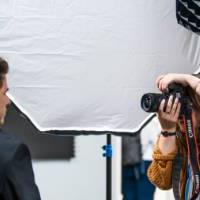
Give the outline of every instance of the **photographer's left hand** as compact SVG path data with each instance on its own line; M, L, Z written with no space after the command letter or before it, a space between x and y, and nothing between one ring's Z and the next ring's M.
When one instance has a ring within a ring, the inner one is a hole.
M156 84L159 89L163 92L169 91L168 90L168 88L169 84L174 83L179 83L183 85L184 86L186 86L188 84L187 81L187 76L189 75L185 74L181 74L169 73L170 74L162 75L158 76L156 80Z

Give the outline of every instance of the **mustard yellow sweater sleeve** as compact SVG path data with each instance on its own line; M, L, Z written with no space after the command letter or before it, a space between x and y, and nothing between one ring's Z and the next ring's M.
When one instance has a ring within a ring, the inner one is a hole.
M177 150L166 155L163 155L160 150L158 146L158 141L154 149L153 156L153 160L150 166L149 166L147 174L150 181L157 187L163 190L167 190L171 188L172 188L172 169L173 161L177 153ZM158 139L159 141L159 138Z

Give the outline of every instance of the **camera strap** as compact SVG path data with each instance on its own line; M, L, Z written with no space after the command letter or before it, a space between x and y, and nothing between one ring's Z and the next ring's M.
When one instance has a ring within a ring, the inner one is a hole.
M192 110L191 108L187 108L187 110L184 114L183 118L184 122L184 126L186 135L187 148L189 165L190 165L192 172L192 185L193 185L192 189L192 193L190 199L191 200L192 200L196 199L199 194L200 190L200 176L199 157L198 140L197 138L198 134L196 134L196 131L194 127L193 126L193 121Z
M172 178L172 182L173 192L175 200L181 200L180 193L180 182L181 168L183 160L182 156L180 152L180 149L178 149L178 152L173 162Z

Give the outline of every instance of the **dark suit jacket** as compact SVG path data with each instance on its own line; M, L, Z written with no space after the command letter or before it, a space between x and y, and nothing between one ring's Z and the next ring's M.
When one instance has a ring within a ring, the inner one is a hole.
M30 153L28 147L16 138L7 134L0 129L0 200L41 200L40 196L39 191L35 183Z

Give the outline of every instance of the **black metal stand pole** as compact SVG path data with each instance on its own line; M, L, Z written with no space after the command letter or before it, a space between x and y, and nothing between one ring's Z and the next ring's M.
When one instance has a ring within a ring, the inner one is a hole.
M106 200L112 200L112 154L111 156L107 156L106 159ZM111 134L107 134L107 146L111 146L112 145L111 142L112 142L111 139Z

